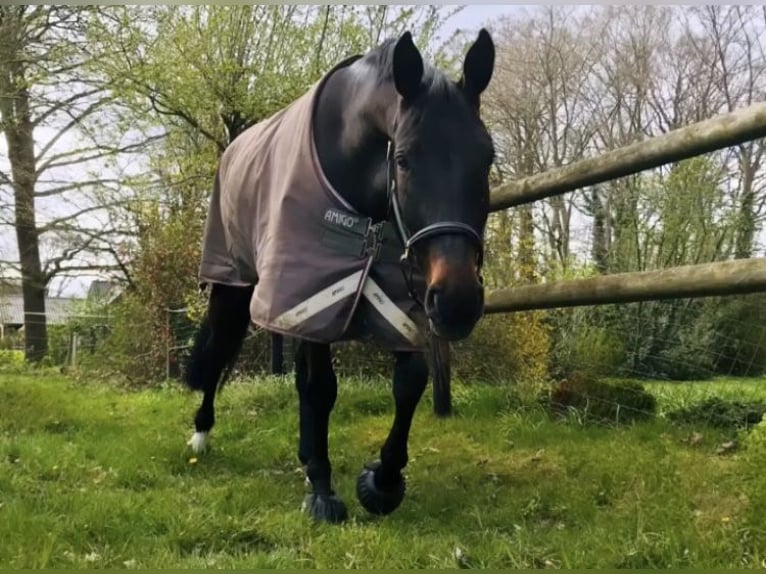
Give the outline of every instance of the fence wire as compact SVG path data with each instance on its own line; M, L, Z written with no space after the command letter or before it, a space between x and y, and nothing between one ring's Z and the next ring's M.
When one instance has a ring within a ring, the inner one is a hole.
M766 295L752 295L710 299L663 301L552 310L491 316L491 324L483 321L469 340L451 345L453 394L457 396L474 386L487 385L504 386L515 393L535 388L537 403L559 418L613 425L660 416L679 424L736 431L757 425L766 410ZM85 314L70 316L66 322L47 316L47 364L72 372L104 371L114 350L108 346L116 321L108 315ZM160 377L180 378L198 328L182 308L167 310L165 334L146 333L141 350L128 357L132 365L159 363ZM334 346L334 361L339 377L391 378L394 357L370 344L344 343ZM232 374L232 383L245 383L271 375L271 334L259 328L250 328ZM43 342L5 328L0 349L23 351L25 345L38 346ZM283 338L284 372L290 376L294 368L296 340ZM545 336L541 348L530 345L536 329ZM530 381L532 371L541 379ZM28 324L33 325L39 320L33 316ZM542 368L529 370L538 361ZM115 374L123 366L114 363Z

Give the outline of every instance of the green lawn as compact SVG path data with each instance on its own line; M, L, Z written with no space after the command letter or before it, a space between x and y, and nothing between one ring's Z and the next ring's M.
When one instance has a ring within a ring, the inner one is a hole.
M766 459L745 446L727 455L716 455L725 431L675 426L660 419L621 429L551 421L535 408L520 408L512 395L497 387L455 387L457 416L444 421L432 418L429 400L422 403L413 428L408 471L408 496L398 511L383 519L367 516L354 497L354 482L363 463L375 457L392 418L391 399L386 385L343 381L332 423L331 444L337 487L349 507L350 521L342 526L313 525L299 511L305 488L295 455L297 406L291 380L229 386L220 398L211 450L194 462L185 446L198 398L174 388L132 393L74 382L64 378L0 374L0 567L173 567L440 568L456 566L455 549L464 553L464 567L760 567L766 556ZM703 384L651 385L664 405ZM703 437L688 441L694 431ZM737 382L720 382L725 389Z
M766 378L752 378L746 379L721 377L711 381L689 382L655 382L643 383L650 390L658 397L659 406L662 411L686 406L692 403L711 397L718 397L729 400L750 401L766 401Z

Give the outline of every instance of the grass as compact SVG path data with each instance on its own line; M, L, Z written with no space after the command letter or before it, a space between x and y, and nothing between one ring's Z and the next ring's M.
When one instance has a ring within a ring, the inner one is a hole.
M654 382L644 383L658 398L660 409L665 412L674 409L682 408L711 397L717 397L728 400L743 400L747 401L766 400L766 379L758 378L719 377L710 381L680 382Z
M714 429L674 426L660 419L620 428L552 421L537 409L520 407L513 394L499 387L455 386L456 417L436 421L425 399L416 417L411 438L407 497L399 510L384 519L367 516L354 496L354 481L364 462L375 458L393 416L387 385L343 381L332 421L331 446L337 489L349 507L350 521L342 526L312 525L298 510L305 490L296 457L297 404L290 380L272 380L229 386L220 397L211 449L194 461L185 446L198 398L171 386L151 391L130 392L73 382L60 376L0 375L0 566L11 568L66 567L454 568L459 548L463 567L639 568L672 567L760 567L766 556L766 458L745 448L722 456L715 453L724 435ZM689 385L650 385L666 406L691 399L678 395L705 386ZM689 442L694 431L704 438ZM737 382L714 383L724 388Z

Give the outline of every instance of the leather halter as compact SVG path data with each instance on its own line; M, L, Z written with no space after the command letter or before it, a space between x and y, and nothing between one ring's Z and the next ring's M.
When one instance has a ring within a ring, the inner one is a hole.
M415 292L413 284L413 271L415 266L412 256L412 247L417 243L432 237L443 235L461 235L467 237L475 246L477 250L477 267L479 281L483 283L481 274L484 252L482 237L474 228L464 223L456 221L447 221L437 222L426 226L410 235L402 217L401 208L396 190L394 151L394 144L389 139L387 153L387 190L389 210L389 221L392 213L394 226L404 246L404 250L400 260L401 267L410 296L421 306L425 306Z

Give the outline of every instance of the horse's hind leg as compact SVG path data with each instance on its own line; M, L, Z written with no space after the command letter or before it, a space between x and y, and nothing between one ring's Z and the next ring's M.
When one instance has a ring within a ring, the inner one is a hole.
M252 286L236 287L214 284L211 291L207 313L199 330L196 335L188 362L185 382L188 387L203 392L203 400L195 415L195 432L189 442L194 452L201 452L206 446L209 433L215 423L214 403L216 391L222 386L229 371L235 363L250 322L249 305L253 290Z
M428 378L428 365L422 353L395 352L396 360L393 379L393 392L395 403L395 414L393 424L386 440L380 451L380 460L367 465L357 479L357 495L362 505L371 513L382 515L391 513L401 504L405 493L405 482L401 472L408 463L408 442L411 425L416 409L426 387Z

